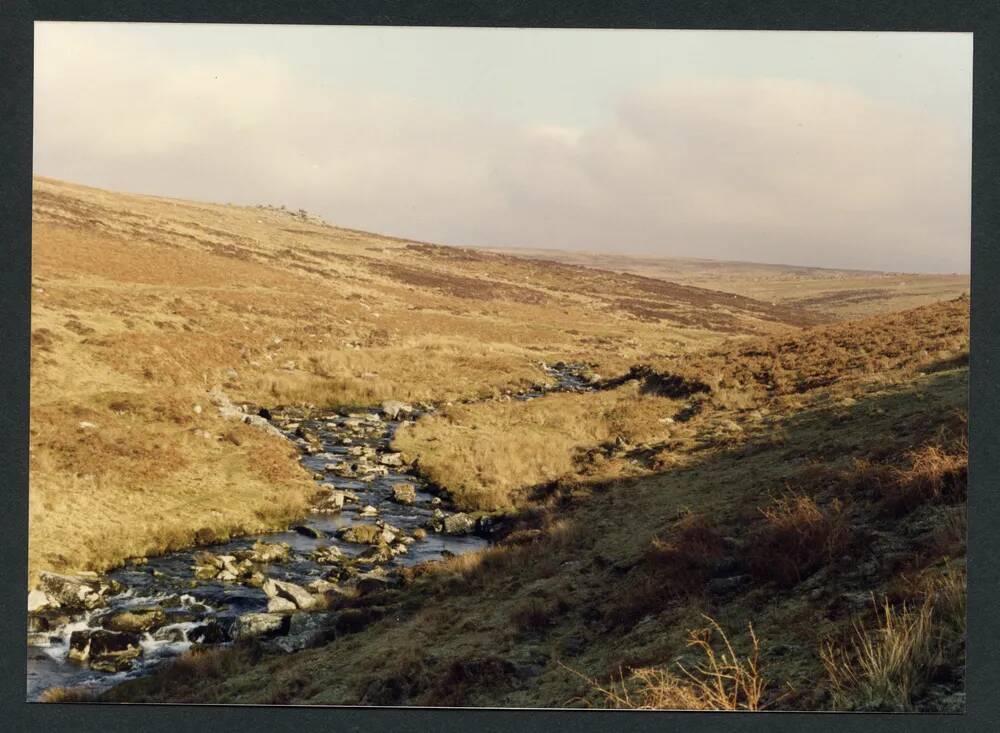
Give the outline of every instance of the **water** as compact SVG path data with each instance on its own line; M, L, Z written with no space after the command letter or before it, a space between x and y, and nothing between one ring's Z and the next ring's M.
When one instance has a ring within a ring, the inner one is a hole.
M194 580L195 550L191 548L152 558L142 565L131 564L108 573L106 577L122 584L124 592L109 598L106 606L78 617L51 631L29 636L27 698L35 701L45 690L54 687L87 687L99 691L148 673L158 665L192 647L191 631L213 620L226 629L240 614L266 611L268 597L261 589L219 580ZM315 563L308 555L317 548L335 545L347 556L355 557L371 546L340 541L334 534L342 527L381 520L409 535L427 524L436 509L444 509L423 481L403 467L386 466L386 473L366 481L325 472L326 465L358 460L348 453L353 446L372 448L378 457L388 452L392 436L403 420L389 420L372 410L350 415L331 414L296 422L278 415L275 420L287 437L305 447L305 442L294 434L296 425L319 436L321 452L302 455L301 464L316 474L324 474L319 484L355 493L358 501L345 505L341 513L312 512L299 523L320 531L325 537L316 539L293 530L249 536L205 548L217 556L248 549L257 541L289 544L293 555L290 561L259 566L265 576L304 586L325 576L332 566ZM101 672L67 659L71 632L99 626L101 617L110 612L155 606L164 609L168 624L141 638L142 654L126 672ZM379 566L387 568L439 559L446 553L459 554L484 548L488 541L476 535L451 536L428 531L426 537L409 543L406 552ZM513 399L531 400L551 391L586 391L594 388L579 376L580 365L560 365L542 368L557 379L557 386L510 395ZM416 501L409 505L392 502L394 485L407 482L416 488ZM361 517L358 512L368 504L378 509L378 517ZM370 434L344 436L353 424Z

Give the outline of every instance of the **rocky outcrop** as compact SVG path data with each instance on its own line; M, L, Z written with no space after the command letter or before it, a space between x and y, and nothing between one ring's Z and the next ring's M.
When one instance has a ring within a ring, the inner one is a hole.
M284 434L260 414L248 414L240 407L235 405L219 386L215 386L209 392L209 400L217 409L222 419L239 421L284 439Z
M33 601L36 610L46 607L59 607L69 611L78 611L91 610L105 605L107 597L121 591L121 586L115 582L102 579L95 573L79 573L75 575L65 575L43 572Z

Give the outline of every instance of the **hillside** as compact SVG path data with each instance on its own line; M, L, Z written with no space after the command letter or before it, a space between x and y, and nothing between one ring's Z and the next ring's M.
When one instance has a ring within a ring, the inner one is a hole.
M721 709L961 710L963 706L969 300L953 282L863 301L876 316L841 322L862 301L825 295L856 276L753 269L719 279L719 291L708 271L680 280L403 240L337 227L302 212L119 194L37 177L34 192L29 556L32 586L42 573L116 568L138 583L164 569L183 594L204 580L222 600L214 640L185 638L177 661L101 694L103 700L398 705L666 707ZM380 508L352 505L309 516L336 536L393 509L425 525L378 529L324 569L315 593L295 601L260 590L322 553L339 554L331 536L292 530L294 560L259 561L257 585L246 575L267 546L240 547L242 555L180 554L168 568L145 558L291 525L343 487L363 493L368 460L426 488L420 499L396 499L397 482ZM272 616L288 634L225 642L246 616ZM457 517L469 527L446 551L436 524ZM411 403L412 414L388 428L387 399ZM47 700L90 700L94 691L51 688ZM98 613L87 624L130 623L141 613ZM141 612L154 619L178 611L163 597ZM800 297L771 297L787 284L804 284ZM238 614L248 597L270 613ZM939 301L893 312L906 299ZM428 560L393 563L393 551ZM335 445L310 435L321 427Z
M728 294L649 279L400 240L327 225L305 214L266 207L236 207L115 193L37 177L33 197L30 569L32 581L40 570L104 569L131 557L282 525L301 513L313 486L285 442L252 430L227 426L206 401L208 390L219 384L235 400L271 405L306 402L327 407L376 404L386 399L434 402L495 394L547 380L539 360L586 360L599 373L617 374L640 355L677 353L728 335L781 332L817 320L817 316Z
M417 567L403 574L404 585L346 602L332 616L352 614L359 624L306 651L290 655L266 653L252 646L194 654L157 676L117 687L107 700L284 703L912 710L961 710L964 705L964 591L968 300L959 299L894 316L729 344L717 350L636 370L631 379L585 395L553 395L528 403L496 403L457 408L421 420L397 440L461 502L470 496L462 478L480 469L500 470L533 444L540 426L566 412L565 399L587 402L592 423L612 422L622 434L604 442L583 436L566 448L570 470L553 482L531 472L511 477L502 495L511 508L499 522L497 545L487 550ZM743 682L720 700L704 690L733 673ZM735 648L738 670L705 654L726 652L726 642ZM712 376L704 391L686 373Z
M936 275L839 269L697 259L580 252L566 250L509 248L488 250L533 260L540 260L640 275L695 286L700 286L794 307L840 319L855 318L875 313L916 307L970 292L969 275L948 274Z

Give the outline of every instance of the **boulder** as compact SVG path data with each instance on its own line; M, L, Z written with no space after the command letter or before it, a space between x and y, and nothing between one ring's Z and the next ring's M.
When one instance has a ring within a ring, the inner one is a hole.
M183 642L187 641L184 630L176 626L167 626L156 630L153 634L153 638L158 641L162 641L172 643Z
M114 632L102 629L86 629L73 632L70 637L68 658L73 661L86 664L92 668L102 671L118 671L129 668L133 660L139 657L142 651L138 636L134 634Z
M475 528L475 520L467 514L461 512L444 517L443 522L443 531L448 534L456 535L467 534L471 533Z
M384 453L380 455L378 459L379 463L385 466L399 467L403 465L402 454L397 452L395 453Z
M269 613L249 613L236 618L231 631L232 638L236 640L252 638L266 638L281 635L287 632L288 626L288 615Z
M268 599L267 608L267 613L281 613L292 612L298 610L297 605L291 600L281 597L276 596Z
M380 540L382 534L383 528L377 526L372 524L356 524L339 529L337 533L340 539L346 542L358 544L377 544Z
M59 608L51 607L45 607L30 613L28 619L28 629L32 632L46 632L53 631L67 624L71 621L70 615Z
M342 561L344 558L343 552L335 545L318 548L311 553L311 559L315 562L321 564L333 564Z
M288 634L274 640L271 645L276 648L287 653L298 651L314 646L332 638L334 625L336 617L329 614L322 614L298 612L290 616Z
M100 623L103 628L113 631L135 634L147 633L155 630L166 624L166 613L160 608L140 608L112 613L100 618Z
M382 403L382 412L389 418L395 420L402 414L410 414L413 410L412 406L402 402L394 400L389 400Z
M73 576L42 572L38 589L52 601L69 610L90 610L104 605L104 597L110 590L109 586L102 583L96 575L90 576L77 575Z
M357 562L367 564L379 564L389 562L393 556L391 549L387 544L382 543L378 545L370 547L358 555Z
M405 483L395 484L393 488L392 500L397 503L402 504L411 504L416 501L416 489L413 484Z
M31 613L42 610L46 608L57 608L60 603L49 597L47 593L39 589L32 589L28 595L28 612Z
M291 547L286 543L268 543L261 541L256 541L251 549L252 554L251 558L253 561L266 564L288 562L291 558Z
M371 505L367 505L359 511L359 516L364 517L374 517L378 515L378 511L377 508Z
M189 641L204 644L212 644L223 643L230 640L230 637L223 626L213 619L190 630L187 635Z
M289 582L272 579L268 578L261 587L269 598L280 598L285 599L293 603L296 608L307 610L315 606L317 601L305 588Z
M292 529L302 535L308 537L316 539L321 539L325 537L325 535L321 530L305 525L296 525L292 527Z
M413 540L422 540L426 538L427 532L424 528L418 527L413 530L412 534Z

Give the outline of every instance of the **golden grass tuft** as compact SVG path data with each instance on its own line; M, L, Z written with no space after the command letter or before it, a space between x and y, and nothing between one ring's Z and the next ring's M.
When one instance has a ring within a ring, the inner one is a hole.
M676 662L677 672L668 669L644 668L633 670L627 681L621 673L618 682L606 687L561 663L562 667L587 681L602 697L606 706L623 709L754 711L765 709L768 684L760 667L760 644L751 624L748 628L750 653L743 657L736 652L727 634L714 619L704 616L709 626L690 631L687 645L703 658L689 667ZM715 635L721 640L721 649L716 649Z
M904 608L897 612L887 602L878 610L878 624L873 630L856 623L854 636L848 648L834 646L830 641L821 648L821 658L829 676L835 707L839 709L910 710L915 693L923 683L931 667L939 658L940 651L934 628L932 606L926 603L914 612Z

